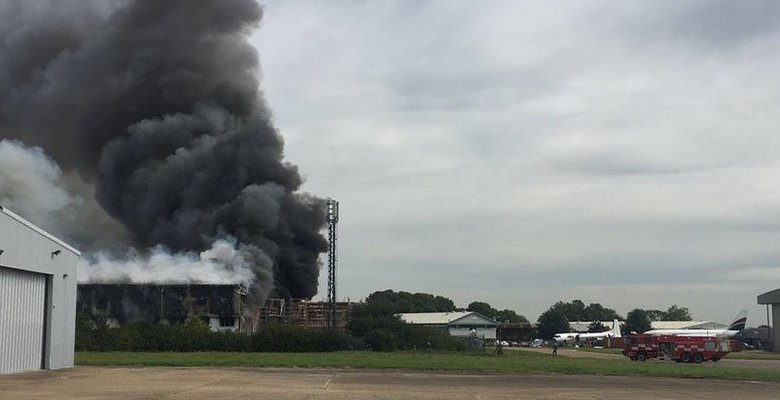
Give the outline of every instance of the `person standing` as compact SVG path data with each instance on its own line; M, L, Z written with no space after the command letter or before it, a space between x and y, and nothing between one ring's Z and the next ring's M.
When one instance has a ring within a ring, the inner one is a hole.
M503 346L501 342L502 341L497 341L496 344L496 346L493 353L499 356L503 356Z
M552 354L554 357L557 356L558 347L556 342L553 342L552 347Z

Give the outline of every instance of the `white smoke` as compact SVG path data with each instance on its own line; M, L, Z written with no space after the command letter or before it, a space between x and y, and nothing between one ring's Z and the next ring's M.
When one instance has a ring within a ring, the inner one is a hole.
M160 245L142 253L132 248L120 256L112 244L122 245L121 232L116 234L117 229L109 226L112 220L103 213L94 212L100 209L93 200L89 199L91 206L70 190L58 165L40 147L28 146L19 141L2 139L0 143L0 204L56 235L85 246L111 249L106 251L89 252L83 255L78 274L78 283L140 283L221 284L242 284L248 287L250 296L260 302L273 290L273 261L261 250L254 245L238 244L234 238L228 237L214 241L210 249L200 252L174 253ZM84 226L101 227L97 233L79 229ZM89 185L72 176L70 180L89 189Z
M1 139L0 144L0 205L4 206L28 220L82 250L89 250L97 248L114 248L128 244L124 227L105 213L94 198L94 188L74 173L64 175L58 164L39 147L26 145L21 141Z
M79 197L71 195L65 187L62 180L62 172L58 165L38 147L29 147L18 141L2 139L0 143L0 204L46 228L56 230L57 221L63 221L62 211L72 215L69 209L82 203Z
M148 255L142 255L132 249L120 259L103 252L87 255L83 259L78 272L78 283L132 283L147 284L151 283L212 284L240 284L249 285L257 279L248 255L242 246L236 247L233 240L229 238L216 240L210 249L198 253L192 252L173 254L162 246L153 247Z

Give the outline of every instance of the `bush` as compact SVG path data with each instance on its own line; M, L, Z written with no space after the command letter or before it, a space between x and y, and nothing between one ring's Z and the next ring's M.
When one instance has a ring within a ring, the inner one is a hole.
M236 332L213 332L199 318L180 325L170 325L142 322L137 322L118 328L109 328L104 320L96 319L80 314L77 318L76 351L182 352L205 351L240 352L328 352L349 349L353 342L360 348L367 348L377 351L420 350L467 350L466 343L450 336L446 330L420 327L403 323L398 318L369 316L362 322L355 325L362 334L353 339L339 332L327 330L307 329L290 325L272 324L252 334Z
M354 336L364 339L366 348L376 351L421 350L425 349L446 350L466 350L468 347L466 342L450 336L447 330L417 326L404 323L399 317L376 314L364 307L358 307L353 312L353 317L348 326Z
M286 325L272 325L252 334L236 332L212 332L207 325L198 319L193 319L184 325L167 325L142 322L133 323L119 328L110 328L102 321L92 319L81 314L77 318L76 351L115 351L176 352L211 351L239 352L330 352L349 348L349 338L340 332L309 329Z

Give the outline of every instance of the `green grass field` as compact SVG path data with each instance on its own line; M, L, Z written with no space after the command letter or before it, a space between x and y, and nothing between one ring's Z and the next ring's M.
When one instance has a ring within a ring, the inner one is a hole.
M745 351L743 352L730 353L724 358L733 359L756 360L775 360L780 361L780 354L761 351Z
M529 352L507 351L504 357L497 357L487 353L470 354L458 353L435 353L413 352L379 353L363 351L344 351L331 353L223 353L211 352L189 353L97 353L81 352L76 354L76 365L105 366L133 366L242 367L278 367L384 369L493 372L525 374L569 374L614 375L749 380L780 381L780 371L755 369L713 368L707 364L643 363L620 360L573 359Z
M596 348L586 347L582 347L576 350L579 351L596 353L617 354L619 355L622 354L622 349L612 348Z

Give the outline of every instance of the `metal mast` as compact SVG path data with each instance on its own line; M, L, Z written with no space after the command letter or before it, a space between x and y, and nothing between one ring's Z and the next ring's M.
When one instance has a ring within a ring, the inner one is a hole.
M328 328L336 328L336 277L337 255L337 224L339 217L339 203L335 199L329 198L327 202L328 243L328 309L329 307L328 324Z

